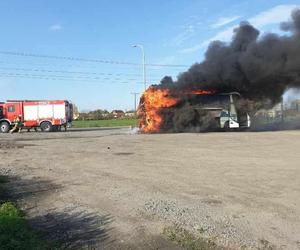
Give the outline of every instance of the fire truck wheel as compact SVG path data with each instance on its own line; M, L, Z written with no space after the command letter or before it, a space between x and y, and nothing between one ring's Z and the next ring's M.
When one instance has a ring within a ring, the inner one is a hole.
M9 123L7 122L2 122L0 125L0 129L2 133L7 133L9 131L10 127Z
M40 126L41 130L44 132L51 132L52 130L52 124L50 122L46 121L44 122L42 122Z

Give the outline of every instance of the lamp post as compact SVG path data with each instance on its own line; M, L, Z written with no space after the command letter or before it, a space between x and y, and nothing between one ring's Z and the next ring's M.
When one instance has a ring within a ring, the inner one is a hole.
M145 91L147 87L146 84L146 69L145 58L145 54L143 45L137 44L131 46L136 48L137 48L137 47L141 49L142 53L142 59L143 75L143 80Z

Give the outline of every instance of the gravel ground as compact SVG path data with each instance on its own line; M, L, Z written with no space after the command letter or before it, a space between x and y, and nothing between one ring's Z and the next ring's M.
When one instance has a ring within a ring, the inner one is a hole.
M300 249L300 153L300 131L232 133L180 134L141 135L130 129L79 129L58 133L45 133L0 134L1 171L11 176L9 187L12 193L22 207L26 211L34 226L47 233L48 237L63 241L67 247L74 249L82 249L93 246L99 249L176 249L175 245L162 235L163 228L174 225L184 228L195 234L212 240L227 249Z

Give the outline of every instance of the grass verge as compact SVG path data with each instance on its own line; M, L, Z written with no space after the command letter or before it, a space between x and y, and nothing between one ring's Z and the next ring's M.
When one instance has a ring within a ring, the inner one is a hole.
M31 229L21 210L18 209L13 203L9 201L5 201L5 191L4 184L9 180L4 176L0 176L0 249L13 250L34 250L55 249L59 249L55 245L49 242L42 240L38 233Z
M174 227L168 227L164 228L163 233L163 235L173 242L182 247L189 250L212 250L221 249L210 239L204 237L200 235L195 235L184 229L177 226L172 226Z
M137 124L137 119L129 118L125 118L123 119L119 119L101 120L83 120L73 121L72 124L74 128L78 128L97 127L108 127L127 126L136 126Z

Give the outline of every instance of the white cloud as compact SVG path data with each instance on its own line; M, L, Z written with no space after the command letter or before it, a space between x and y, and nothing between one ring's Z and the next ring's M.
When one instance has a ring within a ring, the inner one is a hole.
M178 52L183 53L192 53L202 49L204 49L208 46L210 42L214 41L219 40L226 42L228 42L231 38L233 34L233 30L239 26L236 25L234 26L232 26L218 33L213 37L204 41L201 43L197 45L187 48L183 49Z
M53 24L55 25L51 25L49 28L50 31L58 31L62 29L62 26L59 24Z
M300 5L278 5L266 11L260 13L248 19L249 22L255 27L259 29L263 28L265 26L274 24L278 24L280 23L288 20L290 16L292 10L296 8L300 8ZM209 44L211 42L216 40L220 40L225 42L229 42L231 39L233 34L233 30L239 26L235 25L221 31L214 36L206 40L201 43L191 47L183 49L178 52L183 53L192 53L197 51L201 49L205 49Z
M211 28L219 28L226 25L231 23L242 17L240 16L232 16L230 17L223 17L219 18L216 22L211 25Z
M180 53L192 53L197 51L205 47L204 42L203 43L187 48L179 50ZM206 42L205 43L206 45Z
M183 42L192 37L195 32L195 27L192 25L188 25L183 27L185 29L182 32L177 35L172 39L171 44L177 46L181 45Z
M290 16L292 10L296 8L300 8L300 5L279 5L275 7L261 13L247 20L255 27L260 28L267 25L280 23L286 21Z

